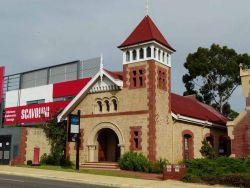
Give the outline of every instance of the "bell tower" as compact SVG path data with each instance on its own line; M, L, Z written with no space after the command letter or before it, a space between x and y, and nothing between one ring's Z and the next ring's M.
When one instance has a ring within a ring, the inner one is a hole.
M123 43L118 47L123 53L123 88L128 90L128 92L134 92L141 93L142 99L144 94L146 101L145 102L148 112L148 116L147 135L145 136L147 139L147 150L149 161L155 161L160 158L169 159L166 142L167 144L166 136L170 137L169 121L171 121L171 104L170 100L171 92L171 55L176 51L170 45L161 33L150 17L147 14L140 23Z
M129 64L141 61L150 60L154 60L160 63L169 67L171 67L171 56L174 51L175 53L175 51L169 44L152 20L147 14L144 18L134 30L130 35L118 48L120 48L123 52L123 64Z

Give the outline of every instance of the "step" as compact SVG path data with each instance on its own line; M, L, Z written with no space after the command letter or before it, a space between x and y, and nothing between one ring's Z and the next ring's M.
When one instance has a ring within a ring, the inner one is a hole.
M119 171L120 167L119 169L119 164L117 163L101 162L100 163L96 162L85 162L87 163L80 164L80 168L83 169L96 169L109 170L116 169L114 170L118 169Z

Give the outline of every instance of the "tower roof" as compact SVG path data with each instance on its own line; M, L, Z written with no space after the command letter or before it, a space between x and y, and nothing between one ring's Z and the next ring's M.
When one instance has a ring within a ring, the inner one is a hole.
M151 41L156 41L158 42L169 49L173 51L175 51L175 49L170 46L170 45L161 33L150 17L148 15L144 17L144 18L134 30L130 35L119 47L120 48L122 48L128 46Z

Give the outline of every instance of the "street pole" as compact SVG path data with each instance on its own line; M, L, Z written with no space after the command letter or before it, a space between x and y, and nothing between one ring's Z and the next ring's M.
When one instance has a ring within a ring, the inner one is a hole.
M76 170L79 170L79 157L80 143L80 116L81 112L79 109L77 114L79 119L79 134L77 134L76 141Z

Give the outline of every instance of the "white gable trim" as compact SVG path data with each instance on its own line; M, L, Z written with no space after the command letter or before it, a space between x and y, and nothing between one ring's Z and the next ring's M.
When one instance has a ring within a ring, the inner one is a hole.
M207 127L215 127L223 129L226 129L226 126L225 126L218 124L207 121L202 120L198 119L185 116L178 114L176 114L172 112L171 114L173 118L177 120L178 121L182 121L192 123L199 125L201 125Z
M87 84L77 95L66 107L57 117L57 121L60 122L66 118L68 114L72 112L77 105L83 100L88 93L88 92L95 83L96 83L98 79L101 75L102 74L106 76L108 78L115 84L119 87L121 87L123 86L123 82L121 80L117 80L115 79L111 76L104 70L100 70Z

